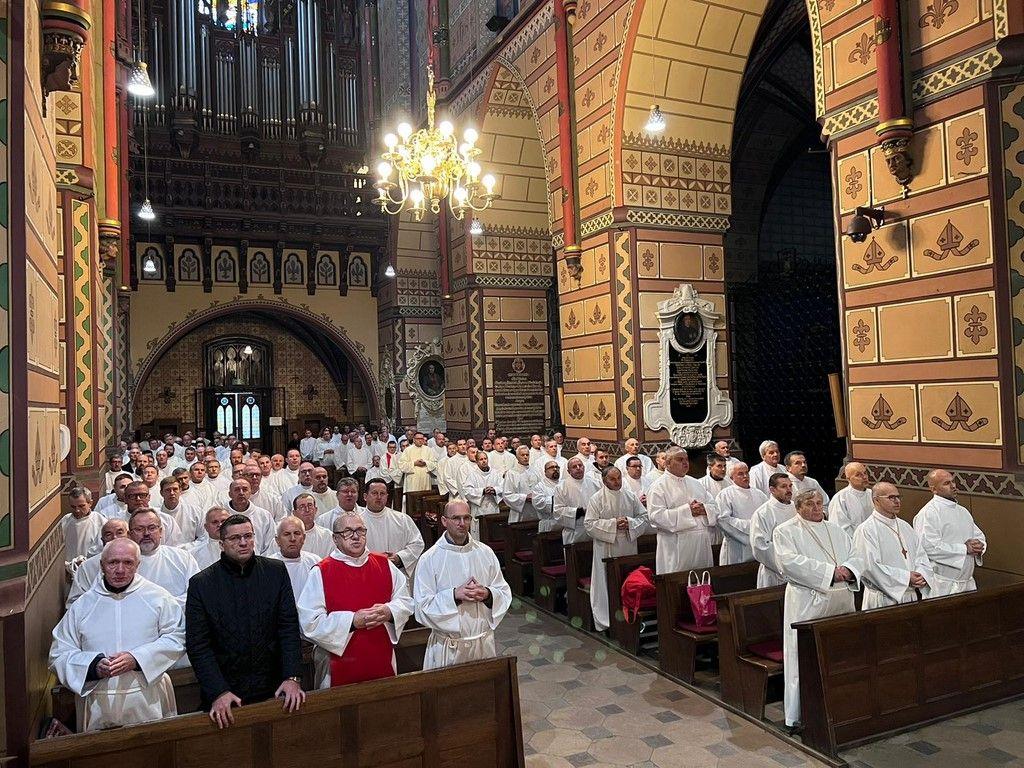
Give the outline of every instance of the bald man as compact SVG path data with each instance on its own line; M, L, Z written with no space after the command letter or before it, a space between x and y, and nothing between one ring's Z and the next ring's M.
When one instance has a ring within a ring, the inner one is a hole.
M925 478L933 498L923 506L913 520L913 526L931 563L935 576L931 592L933 598L976 590L974 568L982 565L987 545L985 535L975 523L970 512L957 502L957 491L955 479L949 471L934 468Z
M872 501L871 486L867 469L861 462L850 462L844 468L844 474L849 484L835 494L828 506L828 518L842 527L851 538L857 528L872 515Z
M653 467L653 463L650 457L639 452L640 444L638 440L634 438L627 439L624 445L625 453L614 462L614 466L619 469L622 475L626 474L628 459L634 456L639 457L643 467L643 474L649 473Z
M930 583L935 580L929 560L912 526L898 516L901 509L901 495L896 486L886 482L878 482L872 490L873 514L856 529L853 538L854 549L864 564L862 579L864 592L862 610L913 602L930 596Z

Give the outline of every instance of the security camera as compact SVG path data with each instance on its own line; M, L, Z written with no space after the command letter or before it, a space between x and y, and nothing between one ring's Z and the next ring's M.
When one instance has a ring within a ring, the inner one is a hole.
M845 234L855 243L863 243L871 232L883 224L885 216L884 208L857 207L847 227Z

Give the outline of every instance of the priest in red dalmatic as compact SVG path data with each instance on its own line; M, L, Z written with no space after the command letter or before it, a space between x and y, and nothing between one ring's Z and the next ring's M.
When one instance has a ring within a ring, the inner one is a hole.
M314 656L318 687L322 689L396 675L394 647L414 607L404 574L383 554L369 552L366 547L366 528L362 517L355 513L342 512L333 523L333 537L337 549L313 567L297 604L300 625L304 636L317 645Z

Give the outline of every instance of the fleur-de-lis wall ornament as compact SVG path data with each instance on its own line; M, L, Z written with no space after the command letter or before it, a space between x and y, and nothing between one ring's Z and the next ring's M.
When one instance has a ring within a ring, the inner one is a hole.
M975 303L964 317L967 326L964 331L965 336L971 340L976 345L979 343L981 338L988 335L989 331L984 324L988 316Z
M568 317L566 322L568 330L574 330L580 327L580 323L577 317L576 318L575 310L571 309Z
M980 245L980 240L972 239L965 247L960 249L965 237L949 218L937 241L940 252L925 248L924 255L937 261L941 261L951 256L962 257Z
M606 320L606 316L601 311L600 306L595 304L594 309L590 318L591 323L595 325L602 324Z
M569 412L570 416L577 420L583 417L584 414L581 408L578 400L574 400L573 405Z
M858 350L862 354L870 344L870 327L863 319L859 319L857 325L853 328L854 338L854 345Z
M926 12L920 18L918 23L920 28L924 28L930 25L936 30L941 29L948 17L956 13L959 8L959 4L958 0L935 0L927 6Z
M867 65L876 46L876 41L874 37L862 32L861 37L848 56L849 63L854 63L858 62L862 65Z
M894 430L907 423L906 417L899 417L893 422L894 411L883 395L879 396L872 408L871 414L873 421L868 419L866 416L861 418L862 423L869 429L874 431L883 428L890 431Z
M949 421L945 421L937 416L933 416L931 421L945 431L952 432L959 426L967 432L973 432L989 424L988 418L982 417L972 422L973 410L957 391L946 410L946 415Z

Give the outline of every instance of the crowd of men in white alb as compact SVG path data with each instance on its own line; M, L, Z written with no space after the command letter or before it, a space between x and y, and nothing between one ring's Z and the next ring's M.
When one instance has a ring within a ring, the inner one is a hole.
M230 437L206 443L170 435L146 448L133 444L111 454L106 494L95 503L85 488L71 491L71 513L63 519L70 584L69 611L55 630L51 662L62 682L81 696L80 713L101 694L100 712L118 711L119 721L104 713L91 719L95 728L174 714L173 697L144 695L138 708L108 702L122 690L154 689L169 668L188 664L183 611L191 577L231 554L221 535L226 520L250 520L255 553L285 563L303 635L322 650L317 675L322 688L345 678L340 661L362 611L338 610L317 567L330 557L358 567L369 552L385 554L394 573L392 598L365 607L364 626L386 626L393 644L411 615L431 630L424 667L428 669L495 655L494 632L512 600L497 557L478 537L480 519L507 506L510 522L537 519L540 532L561 530L564 543L593 540L591 600L595 627L606 630L610 622L602 558L636 553L640 535L657 534L656 571L662 574L758 560L758 588L786 584L784 649L786 725L798 727L800 716L795 622L854 611L853 592L863 589L863 610L974 590L973 569L982 562L987 542L967 509L957 503L954 476L938 468L926 476L933 497L909 523L899 517L901 501L898 487L884 481L871 485L866 467L854 461L843 469L848 485L831 497L809 475L805 454L792 450L783 459L775 441L760 444L761 461L751 467L731 456L728 440L714 443L703 477L691 476L687 451L674 447L653 457L641 453L637 439L627 440L618 459L580 436L573 456L563 456L563 435L510 439L491 432L479 442L409 431L398 441L385 429L368 435L361 429L305 437L284 455L264 456ZM397 487L407 492L435 490L450 499L441 520L445 533L428 552L412 518L387 505ZM112 585L104 557L116 563L126 555L115 543L127 538L137 563L138 598L131 602ZM123 684L109 684L118 675L136 676Z

